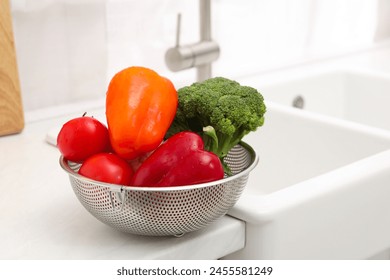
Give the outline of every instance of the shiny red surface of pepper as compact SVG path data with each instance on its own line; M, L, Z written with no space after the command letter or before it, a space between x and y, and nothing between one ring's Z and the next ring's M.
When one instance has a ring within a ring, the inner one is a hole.
M218 157L213 153L204 150L204 146L202 138L196 133L184 131L176 134L171 137L156 149L150 157L145 160L135 173L132 179L131 185L136 186L156 187L183 186L204 183L221 179L224 177L223 167Z

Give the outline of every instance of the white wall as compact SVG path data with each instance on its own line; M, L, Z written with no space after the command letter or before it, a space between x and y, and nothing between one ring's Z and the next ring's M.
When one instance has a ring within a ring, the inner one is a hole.
M182 32L181 40L183 44L196 42L198 38L198 0L11 0L15 38L24 107L26 111L80 100L103 98L110 78L120 69L133 65L140 65L152 68L161 74L169 78L179 87L196 81L194 69L173 73L166 68L164 61L165 51L175 43L176 13L182 12ZM374 42L388 37L388 14L389 0L363 0L359 1L347 0L212 0L213 36L221 47L221 56L213 66L214 74L233 78L274 69L306 60L332 55L370 46Z

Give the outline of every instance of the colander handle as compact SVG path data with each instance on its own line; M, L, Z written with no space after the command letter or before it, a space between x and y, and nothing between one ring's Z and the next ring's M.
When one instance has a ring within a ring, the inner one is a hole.
M111 202L112 208L115 211L122 211L124 206L126 202L126 191L121 187L122 188L108 190L109 197ZM120 202L119 205L115 205L119 203L117 202Z

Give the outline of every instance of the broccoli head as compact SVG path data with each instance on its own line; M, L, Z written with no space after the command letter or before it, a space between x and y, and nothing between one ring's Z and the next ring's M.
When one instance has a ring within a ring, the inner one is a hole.
M196 132L202 136L205 144L205 149L215 153L223 160L231 148L240 142L245 135L263 125L266 109L263 97L256 89L246 86L241 86L238 82L220 77L216 77L184 87L178 90L179 103L175 118L165 137L169 137L181 131L188 130Z

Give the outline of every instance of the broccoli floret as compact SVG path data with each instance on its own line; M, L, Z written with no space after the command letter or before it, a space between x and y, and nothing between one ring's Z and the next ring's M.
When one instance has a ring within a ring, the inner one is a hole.
M203 138L206 150L213 152L219 156L222 161L232 147L239 143L245 135L263 125L266 108L263 97L256 89L246 86L241 86L238 82L220 77L216 77L184 87L178 90L179 103L175 118L165 137L169 137L183 130L189 130L199 133Z

